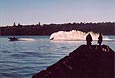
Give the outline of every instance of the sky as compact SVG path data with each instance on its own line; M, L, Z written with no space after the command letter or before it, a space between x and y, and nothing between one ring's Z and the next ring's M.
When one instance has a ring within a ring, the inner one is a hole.
M0 26L13 25L14 21L17 25L19 23L23 25L39 24L38 23L40 22L42 24L49 24L53 23L58 24L66 23L81 22L115 22L115 0L0 0Z

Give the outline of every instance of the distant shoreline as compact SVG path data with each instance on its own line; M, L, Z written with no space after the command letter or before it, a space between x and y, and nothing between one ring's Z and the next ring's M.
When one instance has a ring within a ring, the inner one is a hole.
M100 32L104 35L115 35L115 22L110 22L94 23L84 23L80 22L82 23L73 23L57 24L46 24L40 25L40 23L35 25L24 25L18 24L17 26L14 22L13 26L10 26L0 27L0 36L14 36L12 35L17 36L48 36L55 32L62 31L66 31L77 30L85 32L87 32L91 31L95 33L99 33Z

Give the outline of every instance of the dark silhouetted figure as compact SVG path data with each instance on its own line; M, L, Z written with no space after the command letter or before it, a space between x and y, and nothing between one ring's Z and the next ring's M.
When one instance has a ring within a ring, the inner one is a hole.
M101 45L102 41L103 38L101 33L99 33L98 42L99 45Z
M91 45L92 39L92 35L91 37L90 32L86 37L87 45Z
M15 21L13 25L14 26L16 26Z

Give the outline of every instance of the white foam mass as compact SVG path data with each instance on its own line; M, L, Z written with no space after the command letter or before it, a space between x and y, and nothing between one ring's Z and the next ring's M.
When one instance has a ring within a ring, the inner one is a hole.
M74 30L70 31L66 32L68 31L59 31L52 34L51 33L50 40L71 40L69 41L76 40L74 41L79 40L86 40L86 36L90 33L92 37L93 40L98 40L99 33L98 35L98 33L90 32L86 33L78 30L76 31L77 30Z

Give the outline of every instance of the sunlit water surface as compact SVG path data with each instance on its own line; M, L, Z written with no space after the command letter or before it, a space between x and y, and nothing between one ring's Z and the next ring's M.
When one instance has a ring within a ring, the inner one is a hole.
M7 36L0 36L0 78L31 78L34 74L39 72L40 71L45 69L49 66L55 63L60 59L67 55L81 45L87 43L84 41L51 41L49 40L49 36L29 36L23 37L25 36L18 36L21 38L20 41L9 41ZM103 44L109 45L115 52L115 41L110 42L106 41L103 42ZM111 39L115 39L115 36L106 36ZM95 41L93 41L93 44L97 44L97 42Z

